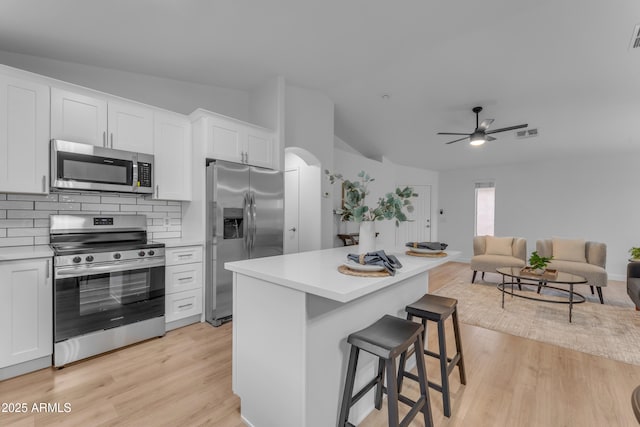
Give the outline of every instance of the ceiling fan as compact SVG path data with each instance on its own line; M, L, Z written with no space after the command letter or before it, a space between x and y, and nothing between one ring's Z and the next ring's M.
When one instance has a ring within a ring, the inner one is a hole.
M497 139L489 135L491 134L513 130L523 128L528 126L528 124L521 124L519 125L501 128L489 131L487 130L494 120L495 119L485 119L480 124L478 115L482 111L482 107L478 106L471 109L476 115L476 129L471 133L463 133L439 132L438 135L466 135L462 138L445 143L450 144L468 139L469 139L471 145L481 145L488 141L492 141Z

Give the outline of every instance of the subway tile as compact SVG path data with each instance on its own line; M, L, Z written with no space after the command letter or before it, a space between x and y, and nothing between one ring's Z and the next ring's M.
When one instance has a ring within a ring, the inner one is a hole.
M0 209L28 209L30 210L34 208L34 202L26 201L0 201Z
M100 214L103 215L123 215L125 214L130 215L134 215L137 213L135 212L130 212L112 211L101 211Z
M4 220L0 220L0 228L33 228L33 219L6 219Z
M8 237L0 239L0 247L19 246L30 246L34 244L34 237Z
M122 211L127 211L131 212L133 211L143 213L152 211L152 206L144 205L120 205L121 212Z
M181 218L170 218L170 220L169 224L173 226L177 225L181 225Z
M104 203L118 204L135 205L136 203L136 198L124 197L102 196L101 198L101 202Z
M100 203L101 199L102 198L98 195L74 194L59 195L59 202L70 203L76 202L79 203Z
M145 212L145 214L147 217L148 218L163 218L167 217L167 213L165 212Z
M0 201L6 200L7 195L5 194L0 194Z
M140 205L152 205L163 206L167 205L167 201L161 200L154 200L150 198L140 198L138 199L137 200L137 204Z
M148 225L161 226L165 225L164 224L164 219L162 218L152 218L154 219L149 218L148 220ZM150 224L149 222L150 220L151 222Z
M67 211L80 210L80 203L69 203L47 202L35 202L35 210L50 210Z
M174 231L181 232L181 226L168 226L164 228L166 228L166 231L170 231L168 232Z
M45 236L38 236L34 237L34 244L36 245L40 245L49 244L50 242L49 234Z
M18 201L41 201L58 202L58 194L53 193L55 194L43 195L17 194L11 194L7 195L7 200Z
M5 219L7 216L7 211L5 210L0 210L0 219Z
M58 211L47 211L25 210L7 210L7 218L48 218L52 214L56 214Z
M85 211L119 211L120 205L116 204L94 203L82 203L82 210Z
M181 206L182 204L182 202L178 201L167 201L168 206L169 205L176 206Z
M37 228L49 228L50 226L50 220L48 219L35 219L34 222L34 227Z
M160 232L169 231L162 225L155 225L151 226L147 226L147 232Z
M7 229L0 229L0 238L2 238L6 237L7 233Z
M102 213L99 211L81 211L80 214L85 215L98 215Z
M181 210L181 206L168 206L170 205L164 206L157 206L153 205L153 211L160 212L180 212Z
M182 233L178 232L153 232L152 235L152 239L156 239L175 238L180 238Z
M49 228L8 228L7 231L7 237L22 237L33 236L31 237L49 235Z

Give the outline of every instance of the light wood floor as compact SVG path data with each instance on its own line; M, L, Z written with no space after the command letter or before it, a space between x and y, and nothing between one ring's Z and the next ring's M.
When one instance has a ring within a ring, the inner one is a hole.
M0 426L210 426L231 427L242 426L239 411L240 401L231 391L231 324L216 329L206 324L197 324L169 332L166 336L77 363L60 370L48 369L0 382L0 403L28 403L29 411L25 414L0 413ZM468 325L462 324L461 329L467 374L467 386L459 385L457 369L451 374L453 415L450 419L443 416L440 394L430 390L435 426L637 426L630 404L631 391L640 383L640 366L634 366ZM430 277L430 288L434 290L451 280L470 280L469 264L449 263L432 271ZM31 405L42 402L72 404L70 413L31 413ZM371 427L386 426L386 411L374 411L361 425ZM427 373L439 381L436 360L427 359ZM605 289L605 300L609 292L625 292L624 285L618 282ZM429 329L430 347L436 346L434 327ZM415 394L416 388L408 381L407 392ZM411 426L422 426L421 421L414 421Z

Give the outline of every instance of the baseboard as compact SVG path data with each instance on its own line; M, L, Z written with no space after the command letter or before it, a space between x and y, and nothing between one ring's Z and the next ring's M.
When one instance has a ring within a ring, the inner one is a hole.
M51 354L43 357L29 361L17 364L2 368L0 368L0 381L18 376L38 370L52 366L52 361Z
M197 314L185 318L166 323L165 330L168 331L183 327L192 324L201 322L201 314Z

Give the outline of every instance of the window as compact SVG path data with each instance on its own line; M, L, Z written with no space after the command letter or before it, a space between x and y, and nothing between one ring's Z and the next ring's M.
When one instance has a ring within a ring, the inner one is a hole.
M477 182L475 185L475 235L494 235L495 202L495 186L493 182Z

